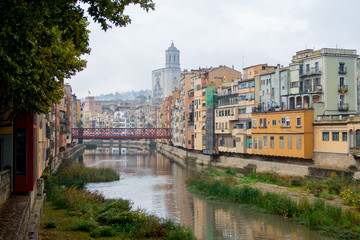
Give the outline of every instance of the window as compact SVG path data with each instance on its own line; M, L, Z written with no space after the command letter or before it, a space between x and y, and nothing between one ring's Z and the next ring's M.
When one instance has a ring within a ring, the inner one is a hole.
M272 125L275 126L276 126L276 120L272 120Z
M233 146L235 149L236 145L236 140L234 138L233 142Z
M311 83L310 79L307 79L305 82L305 91L307 92L311 92L312 91L311 88Z
M263 146L266 147L267 147L267 136L263 136Z
M299 65L299 75L303 75L303 65L301 65L303 64Z
M281 124L284 125L285 125L285 118L282 118L281 120Z
M291 88L298 87L298 82L290 82L290 86Z
M317 86L321 85L320 84L320 82L319 78L314 78L313 81L313 91L319 91Z
M238 114L245 114L246 112L246 108L239 108L238 110Z
M255 136L253 139L253 148L256 149L257 149L257 139Z
M303 149L302 148L302 136L296 136L296 148L299 150Z
M324 132L322 133L323 137L323 141L329 141L329 132Z
M296 120L296 126L299 127L301 126L301 117L297 117Z
M286 126L289 127L290 127L290 118L288 117L286 117Z
M253 128L256 128L257 127L256 123L256 119L253 119Z
M221 140L220 138L220 146L225 146L225 141L223 137Z
M339 141L339 132L332 132L332 140L335 141Z
M282 149L284 148L284 136L279 136L279 148Z
M347 141L348 140L347 133L348 132L342 132L342 141Z
M339 64L339 73L344 73L345 71L345 63L341 62Z
M306 64L306 74L310 74L310 64Z
M200 84L196 86L196 90L199 91L201 89L201 85Z
M262 137L259 137L258 140L258 146L261 151L262 148Z
M318 73L319 71L319 62L315 62L315 72Z
M343 77L339 77L339 83L340 87L346 86L345 85L345 78Z
M292 149L292 136L288 136L287 139L288 145L288 149Z
M303 91L303 81L300 81L299 84L299 91Z
M270 136L270 148L274 149L275 141L274 136Z

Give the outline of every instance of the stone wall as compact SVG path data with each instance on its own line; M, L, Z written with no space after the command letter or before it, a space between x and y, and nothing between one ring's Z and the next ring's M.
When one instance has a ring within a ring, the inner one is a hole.
M215 162L214 166L225 168L230 167L234 169L238 169L240 171L247 171L247 169L255 168L258 173L276 173L281 175L298 176L304 177L309 175L308 166L299 165L293 164L283 163L264 161L255 160L251 159L236 157L224 157L219 157L219 162Z
M314 164L317 166L329 167L340 168L348 169L351 166L355 166L360 169L360 164L356 161L352 155L339 153L330 153L318 152L314 152Z
M10 197L10 170L6 170L1 172L0 173L0 208L4 202Z
M164 144L157 144L157 150L161 153L173 159L182 165L192 164L210 166L222 168L227 168L229 167L241 173L247 173L251 170L255 168L258 173L276 173L285 175L306 177L305 176L309 175L308 166L299 165L266 161L257 160L238 157L226 157L224 156L216 157L195 152L171 146Z

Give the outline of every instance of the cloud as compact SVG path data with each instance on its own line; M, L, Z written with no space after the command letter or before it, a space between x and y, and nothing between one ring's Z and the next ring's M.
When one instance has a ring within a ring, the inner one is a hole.
M358 38L356 16L360 5L360 1L346 0L340 3L334 0L305 0L301 1L289 0L227 0L223 1L211 0L155 0L157 10L147 13L136 6L129 7L127 10L133 22L125 28L114 28L105 33L94 23L90 24L91 33L90 38L91 56L84 56L88 61L88 68L70 80L75 94L81 97L86 96L89 89L94 95L119 91L151 89L151 71L165 66L165 50L170 46L172 39L175 45L180 51L180 59L181 67L189 69L201 67L223 65L235 65L236 70L241 70L243 66L248 66L263 63L288 65L296 51L306 48L338 47L358 49Z

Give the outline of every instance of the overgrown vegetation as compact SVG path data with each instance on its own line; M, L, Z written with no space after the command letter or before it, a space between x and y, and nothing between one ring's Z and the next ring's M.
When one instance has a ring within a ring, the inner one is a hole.
M349 192L341 192L343 188L343 184L348 186L357 185L346 178L340 177L333 174L327 179L319 180L296 178L271 174L258 174L254 172L247 178L234 176L231 171L227 170L223 172L208 168L199 175L190 180L188 184L191 189L207 196L240 204L244 204L256 207L278 215L291 218L306 225L311 229L317 230L326 235L342 239L360 239L360 213L349 209L345 211L339 207L328 204L323 199L319 198L312 202L305 198L297 202L286 195L282 194L268 192L264 193L257 189L243 184L244 182L259 181L288 186L294 186L293 183L297 186L301 186L311 192L319 194L341 194L345 196L351 196ZM319 189L318 181L322 183ZM356 203L350 201L349 205Z
M97 238L114 236L121 239L125 238L142 239L195 239L192 231L168 220L159 218L149 214L142 209L134 209L130 201L121 199L117 199L105 200L101 194L95 193L91 193L83 188L85 183L91 182L119 180L118 174L113 169L96 169L86 168L82 165L76 164L70 166L62 167L58 174L47 179L45 183L48 192L48 196L52 203L52 205L55 209L66 210L66 216L73 219L67 226L67 231L79 231L87 233L85 240L90 237Z
M285 175L273 174L258 174L254 171L250 173L248 178L244 178L243 183L255 182L255 181L268 183L288 187L299 187L309 193L314 194L314 196L322 198L328 200L332 200L337 196L341 197L345 205L349 207L359 209L360 207L360 187L358 183L350 178L343 175L339 176L335 173L332 173L329 178L322 179L310 178L310 179L298 177L292 177Z

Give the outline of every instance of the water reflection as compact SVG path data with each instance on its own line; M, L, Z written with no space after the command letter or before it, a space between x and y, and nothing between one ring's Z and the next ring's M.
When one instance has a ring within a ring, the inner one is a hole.
M212 201L203 197L189 193L185 185L187 178L192 175L195 170L189 168L185 168L177 164L163 155L147 152L139 152L141 153L126 155L103 155L85 154L83 160L86 165L90 167L110 167L117 170L120 174L120 181L105 183L98 183L88 184L88 188L93 191L98 191L104 194L108 198L123 198L132 200L135 207L145 208L147 211L160 217L168 218L192 228L197 238L210 240L215 239L296 239L327 239L301 225L296 224L286 219L268 214L259 213L236 205L222 202Z

